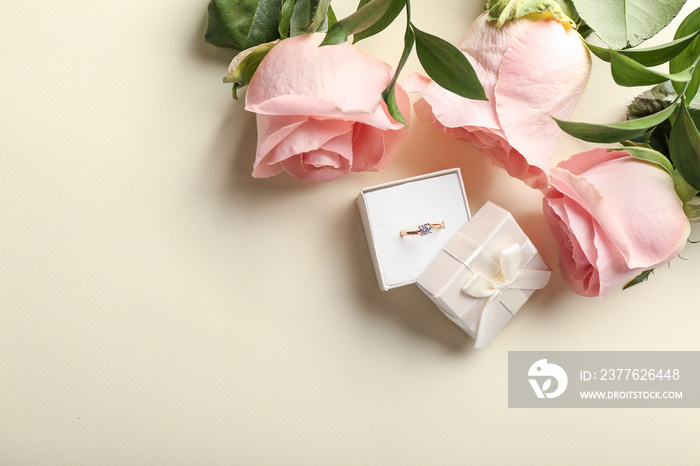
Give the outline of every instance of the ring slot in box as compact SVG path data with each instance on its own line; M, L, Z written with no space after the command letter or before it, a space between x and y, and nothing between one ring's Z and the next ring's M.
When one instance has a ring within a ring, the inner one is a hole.
M358 199L358 205L366 233L379 286L382 290L386 290L415 283L417 278L442 249L445 244L466 224L470 217L469 209L459 168L451 169L362 189ZM432 228L432 232L423 236L419 234L402 236L401 231L418 231L421 225L444 223L444 228L438 227Z

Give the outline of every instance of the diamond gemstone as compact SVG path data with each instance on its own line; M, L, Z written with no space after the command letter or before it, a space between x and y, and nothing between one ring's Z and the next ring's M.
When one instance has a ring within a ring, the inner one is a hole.
M421 236L424 236L432 233L432 227L430 224L426 223L427 224L420 225L419 228L419 232Z

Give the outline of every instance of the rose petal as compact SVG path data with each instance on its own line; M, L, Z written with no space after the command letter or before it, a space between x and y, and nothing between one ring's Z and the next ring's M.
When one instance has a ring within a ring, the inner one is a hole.
M597 252L591 239L593 228L589 218L582 214L581 210L574 209L568 210L566 206L566 198L553 189L544 199L544 212L552 231L560 246L560 259L563 276L569 285L576 293L588 296L596 296L599 292L599 283L598 272L594 265L597 260ZM583 241L578 241L577 231Z
M404 82L404 88L409 92L419 92L430 109L430 118L424 118L420 115L428 115L424 108L418 115L422 120L434 119L442 125L448 128L471 127L485 127L504 135L501 129L492 99L485 101L467 99L451 92L441 87L429 79L417 74L412 74Z
M256 117L257 129L257 157L259 158L269 152L290 134L303 124L308 121L308 117L295 115L289 116L275 116L259 115Z
M428 78L419 74L411 74L404 82L404 88L410 93L419 92L431 108L431 115L446 128L471 127L489 128L504 138L495 108L494 90L503 56L511 43L520 33L528 28L533 22L528 19L508 23L499 29L487 19L485 12L474 21L459 46L472 65L483 87L488 100L482 101L464 98L444 89Z
M345 164L347 164L347 159L342 159L338 153L332 152L325 149L319 149L302 154L301 159L304 166L307 167L320 168L327 167L335 169L339 168Z
M284 160L280 165L291 175L300 180L325 181L330 181L341 177L350 171L350 163L341 164L339 167L323 166L316 166L312 163L326 156L333 158L337 161L340 161L337 155L325 154L323 150L317 150L303 156L297 156ZM307 156L311 163L304 161Z
M544 20L530 17L508 22L500 29L483 14L476 20L460 45L479 77L489 101L479 101L462 98L442 88L427 78L412 74L405 83L407 90L421 93L423 99L416 104L416 113L420 118L431 120L445 132L472 142L478 147L486 149L497 164L532 187L541 189L547 186L547 175L554 146L561 131L551 117L568 118L581 95L588 79L591 65L590 56L576 31L554 20Z
M307 122L300 126L291 133L270 152L266 162L271 164L280 162L294 155L315 150L322 147L326 143L332 139L342 134L352 133L353 123L341 120L323 120L309 119ZM348 143L347 153L351 153L351 147Z
M600 163L583 171L577 176L560 169L552 177L552 183L585 206L597 223L605 226L605 232L625 259L629 268L650 268L666 261L678 246L676 239L684 237L689 223L682 209L682 203L675 191L672 178L662 169L654 164L636 159L628 155L620 157L618 153L607 156L602 148L574 156L567 165L580 168L587 163L576 160L592 153Z
M530 18L524 18L514 21L508 21L502 27L497 28L495 22L488 21L488 13L482 13L472 24L465 36L457 47L464 52L477 73L488 98L493 102L494 92L503 58L513 41L531 26L535 21Z
M298 121L269 135L271 142L267 140L259 141L257 154L253 172L253 176L259 178L272 176L279 173L282 169L281 162L298 155L318 149L331 140L342 134L351 134L353 123L340 120L325 120L308 119ZM283 121L295 121L286 117L258 115L258 121L264 121L263 126L273 129L277 128L275 122L278 118ZM348 154L351 159L352 151L349 144L347 148L343 153ZM275 146L271 147L273 142L279 141ZM259 137L267 132L259 132ZM280 141L280 135L284 136Z
M377 131L377 125L355 124L355 136L353 140L353 149L354 155L352 171L374 171L382 169L394 158L405 141L408 134L408 128L401 124L394 130ZM395 90L395 98L399 110L404 116L408 124L410 124L411 116L410 100L405 90L397 84ZM387 120L395 121L389 114L386 104L382 103L381 108Z
M246 109L260 114L281 115L294 114L336 116L351 114L375 114L381 101L381 93L391 80L392 70L390 66L364 53L347 42L336 45L317 47L326 35L318 33L297 36L280 41L264 58L250 82L246 96Z
M293 176L301 180L330 181L343 176L351 170L353 156L352 151L352 130L340 134L324 142L319 149L310 150L286 159L281 162L282 167Z
M597 267L600 283L599 297L601 297L626 282L645 269L639 268L630 268L627 262L618 249L614 246L603 227L594 221L594 243L598 253Z
M579 175L596 166L602 163L621 158L628 157L629 153L617 150L611 151L605 148L598 148L573 155L570 158L559 163L557 167L565 170L575 175Z
M378 164L384 154L384 142L382 132L377 129L367 125L360 124L356 124L352 143L354 156L353 171L365 171L370 170Z
M590 56L577 32L554 20L541 20L535 22L516 39L503 57L495 90L496 107L499 120L509 143L529 164L545 173L549 170L551 156L557 139L561 131L551 116L566 120L570 116L586 85L591 67Z

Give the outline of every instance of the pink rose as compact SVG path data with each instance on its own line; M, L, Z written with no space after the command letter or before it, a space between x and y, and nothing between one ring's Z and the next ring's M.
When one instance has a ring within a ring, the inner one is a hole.
M257 113L258 142L253 177L270 177L284 170L299 179L328 181L338 178L351 171L375 171L385 167L397 152L407 135L407 128L390 116L380 95L394 75L391 67L353 47L349 42L337 45L318 47L324 34L308 34L283 40L273 47L260 64L251 81L246 96L246 110ZM410 116L410 105L406 92L397 86L396 93L397 102L404 116Z
M643 271L660 266L678 255L685 245L690 231L690 224L684 213L682 203L675 191L671 176L657 165L636 159L623 151L608 151L604 147L577 154L550 170L551 188L545 191L544 213L560 247L560 263L564 278L575 292L587 296L602 296L613 288L624 283Z
M590 55L579 34L566 23L531 15L506 23L499 29L483 14L477 18L458 47L471 62L484 87L488 101L469 100L447 91L429 79L420 75L409 76L403 85L408 92L421 92L423 99L414 105L417 116L425 120L431 120L445 132L469 141L489 154L495 164L504 167L510 175L521 179L532 187L541 188L546 186L550 160L556 140L561 132L551 116L561 119L569 118L587 83L591 67Z

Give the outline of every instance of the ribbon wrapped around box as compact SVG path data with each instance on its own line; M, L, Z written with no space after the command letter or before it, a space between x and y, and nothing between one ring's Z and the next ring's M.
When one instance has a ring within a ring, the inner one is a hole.
M537 289L543 288L550 278L551 270L543 260L532 243L509 212L488 201L479 211L449 242L419 277L417 283L443 313L476 340L475 348L485 348L492 339Z

